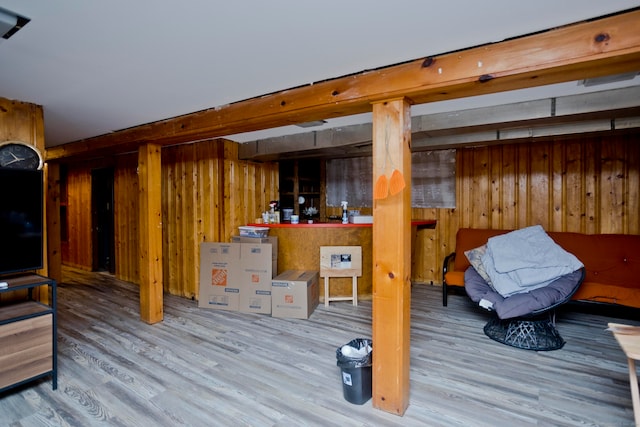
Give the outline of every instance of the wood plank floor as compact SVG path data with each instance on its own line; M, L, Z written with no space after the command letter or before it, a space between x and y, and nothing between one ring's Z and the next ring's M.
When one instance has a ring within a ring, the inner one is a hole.
M278 319L265 315L224 312L197 308L196 302L166 295L164 322L152 326L139 321L137 287L103 274L65 270L65 278L59 285L59 388L53 392L49 379L0 395L0 426L10 426L364 426L633 426L633 414L626 361L612 334L604 330L609 320L638 325L639 321L573 311L558 313L558 329L567 343L560 351L534 352L502 345L485 337L482 328L490 316L476 308L465 295L451 295L448 307L442 307L440 287L414 285L412 294L411 391L410 405L403 418L372 408L371 401L356 406L343 399L340 369L336 366L335 349L356 337L371 337L371 302L362 300L357 308L349 302L335 302L327 309L321 304L308 320Z

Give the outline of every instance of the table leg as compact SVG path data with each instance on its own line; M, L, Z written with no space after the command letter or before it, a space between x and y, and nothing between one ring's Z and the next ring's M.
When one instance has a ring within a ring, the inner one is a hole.
M634 413L635 421L636 426L640 426L640 399L638 381L636 372L635 363L634 359L628 357L629 372L630 386L631 390Z

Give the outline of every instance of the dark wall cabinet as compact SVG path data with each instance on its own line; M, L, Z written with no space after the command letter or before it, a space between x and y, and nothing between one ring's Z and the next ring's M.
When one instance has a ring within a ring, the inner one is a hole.
M325 161L317 159L305 159L303 160L294 160L280 161L279 175L280 177L280 205L281 209L288 208L292 208L295 214L300 215L301 219L305 218L303 212L306 207L315 207L319 211L313 218L322 220L326 217L325 212L326 201L325 182Z

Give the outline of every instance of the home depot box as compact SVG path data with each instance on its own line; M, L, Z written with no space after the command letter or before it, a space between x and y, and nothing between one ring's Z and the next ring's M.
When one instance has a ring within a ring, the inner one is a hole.
M278 236L261 237L263 238L256 237L236 236L232 236L231 242L236 243L247 243L251 244L260 243L267 244L267 243L272 245L272 277L276 277L277 273L278 247Z
M239 276L240 299L239 300L239 311L271 314L271 281L273 276L272 271L272 244L266 243L240 243Z
M200 276L198 306L206 308L237 311L239 307L240 296L239 275L240 245L232 243L203 242L200 246Z
M271 282L272 317L281 317L307 319L318 305L319 301L319 271L288 270L274 278Z

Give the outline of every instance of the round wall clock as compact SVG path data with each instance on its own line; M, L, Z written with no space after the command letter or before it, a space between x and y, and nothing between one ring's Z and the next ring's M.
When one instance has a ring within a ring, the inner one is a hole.
M0 167L4 168L23 169L28 169L37 170L42 168L43 164L43 160L39 151L36 147L20 141L9 141L0 143Z

